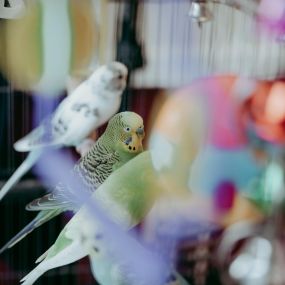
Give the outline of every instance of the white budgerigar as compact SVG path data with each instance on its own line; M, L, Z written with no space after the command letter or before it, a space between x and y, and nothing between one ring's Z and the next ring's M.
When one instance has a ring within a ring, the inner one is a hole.
M126 81L128 72L126 66L119 62L112 62L98 68L87 80L82 83L67 97L61 102L53 114L47 118L35 129L14 144L14 148L20 152L30 152L25 160L13 174L2 188L0 192L0 201L7 193L32 166L36 163L45 147L78 146L86 139L91 132L109 120L118 110L120 106L122 93L126 86Z

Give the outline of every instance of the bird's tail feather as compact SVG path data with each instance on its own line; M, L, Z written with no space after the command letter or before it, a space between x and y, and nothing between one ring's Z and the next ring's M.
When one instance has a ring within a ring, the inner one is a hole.
M20 285L31 285L43 274L48 270L63 266L74 262L86 256L87 252L81 247L78 241L77 242L73 242L67 246L66 247L50 257L47 255L45 259L39 264L38 264L34 270L33 270L21 280L22 284ZM52 250L54 246L54 245L48 250L48 251Z
M12 175L5 184L0 191L0 202L3 198L16 183L20 180L22 176L30 170L32 166L36 163L40 156L42 152L42 150L40 149L35 150L31 151L23 162Z
M33 270L20 280L20 282L24 282L20 285L31 285L43 274L49 269L47 268L43 268L45 267L41 265L43 264L40 264L35 268Z
M40 226L54 217L61 213L63 211L60 209L56 209L54 210L41 211L27 226L26 226L14 237L0 249L0 254L6 250L7 249L12 247L20 241L26 236L30 233L36 228Z
M38 258L35 262L36 264L42 262L47 256L49 252L50 248L46 251L39 257Z

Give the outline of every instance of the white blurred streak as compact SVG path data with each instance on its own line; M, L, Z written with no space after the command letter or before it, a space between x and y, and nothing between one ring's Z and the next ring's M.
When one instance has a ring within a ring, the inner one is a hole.
M152 161L154 167L156 171L161 171L164 169L170 168L172 166L174 153L174 146L161 135L157 133L156 133L151 136L150 141L150 149L152 149L151 153Z
M67 0L40 0L42 7L42 25L43 29L42 33L43 37L42 39L45 50L43 54L43 64L44 68L40 80L33 88L35 92L44 90L48 94L55 94L63 89L63 83L66 79L69 72L70 65L71 43L71 36L68 7L69 1Z

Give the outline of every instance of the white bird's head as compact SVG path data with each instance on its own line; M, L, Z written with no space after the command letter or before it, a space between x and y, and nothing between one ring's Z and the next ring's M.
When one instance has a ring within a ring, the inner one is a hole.
M126 86L128 73L127 67L123 64L119 62L114 61L107 64L103 65L96 69L89 79L89 83L91 84L91 88L96 92L101 92L115 94L122 94Z

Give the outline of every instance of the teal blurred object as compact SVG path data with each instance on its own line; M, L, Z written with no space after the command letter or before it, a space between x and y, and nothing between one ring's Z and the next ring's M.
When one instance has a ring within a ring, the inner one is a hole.
M281 164L274 160L272 160L268 165L262 172L258 177L256 177L250 181L247 187L245 195L248 199L257 205L267 216L272 214L276 207L276 205L282 202L284 198L285 193L283 183L284 185L284 168Z
M198 191L201 193L208 195L213 195L217 186L224 181L229 181L233 183L237 189L246 188L249 182L261 175L264 170L265 166L258 163L249 147L240 147L234 150L226 149L222 149L209 144L198 154L198 156L191 169L189 182L189 186L193 192Z

